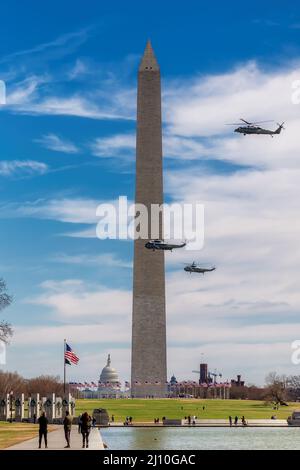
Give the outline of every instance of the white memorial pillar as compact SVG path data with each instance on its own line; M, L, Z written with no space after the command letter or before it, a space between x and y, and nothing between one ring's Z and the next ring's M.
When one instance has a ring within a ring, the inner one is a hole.
M18 395L15 400L15 421L18 422L22 422L25 416L25 408L24 393L21 393L23 394Z

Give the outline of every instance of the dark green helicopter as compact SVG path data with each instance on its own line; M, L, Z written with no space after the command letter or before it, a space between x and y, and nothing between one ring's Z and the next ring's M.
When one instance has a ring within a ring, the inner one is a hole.
M278 123L278 127L277 129L273 131L271 130L265 129L257 125L260 124L270 122L275 122L273 121L264 121L254 122L252 123L245 120L241 118L240 121L244 122L246 124L244 125L240 125L240 123L231 123L227 125L231 125L238 126L234 131L235 132L243 134L244 136L249 134L264 135L269 135L272 137L277 134L280 134L282 129L284 129L283 125L284 123L280 124Z
M216 267L214 266L209 267L205 267L195 263L195 261L192 262L194 263L185 265L184 269L185 271L190 273L191 274L192 272L196 273L200 273L204 275L204 273L209 272L216 270Z

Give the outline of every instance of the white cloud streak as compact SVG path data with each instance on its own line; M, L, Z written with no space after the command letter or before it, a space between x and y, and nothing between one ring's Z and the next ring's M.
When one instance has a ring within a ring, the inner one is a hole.
M122 268L132 268L132 263L123 260L119 258L113 253L105 253L98 255L79 254L71 255L62 253L50 259L51 261L61 263L73 265L94 266L98 266L101 268L106 267L115 268L113 267Z
M52 150L56 152L68 153L69 154L74 154L79 152L79 148L73 143L65 139L63 139L59 136L51 133L44 135L40 138L34 141L40 144L44 147L50 150Z
M19 176L41 174L45 174L48 170L48 165L44 163L36 161L30 160L9 160L3 161L3 159L0 163L0 175L8 177L13 176Z

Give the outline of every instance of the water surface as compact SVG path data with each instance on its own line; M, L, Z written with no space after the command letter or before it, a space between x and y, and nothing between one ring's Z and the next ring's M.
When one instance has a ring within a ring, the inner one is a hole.
M150 450L161 450L165 449L170 450L184 450L237 449L280 449L285 450L300 449L300 428L194 428L117 428L109 428L101 429L101 433L103 440L108 446L109 450L135 450L139 449Z

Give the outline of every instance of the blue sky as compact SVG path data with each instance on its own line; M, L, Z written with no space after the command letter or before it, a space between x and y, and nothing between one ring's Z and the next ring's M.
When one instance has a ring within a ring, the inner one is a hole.
M4 314L15 326L15 336L8 350L7 368L30 376L42 373L61 374L62 341L65 336L81 358L80 365L69 370L71 379L96 379L109 353L123 380L129 379L132 245L128 242L99 240L95 238L96 208L100 202L114 200L120 195L134 196L134 149L136 72L146 41L150 37L161 67L163 91L165 190L166 201L200 200L205 206L205 245L197 260L218 264L217 272L204 278L187 278L179 264L191 256L186 252L167 255L167 290L169 375L174 373L180 378L189 378L203 356L212 369L220 369L226 379L241 372L249 382L262 383L268 371L298 373L290 360L291 342L298 337L300 300L297 287L299 182L299 107L291 102L292 83L300 77L299 55L300 15L294 1L251 2L246 8L239 2L120 2L21 2L11 1L2 5L2 17L6 19L0 33L0 78L7 83L7 104L0 107L1 131L0 176L0 275L6 279L16 301ZM276 139L236 136L224 124L240 118L286 121L287 130Z

